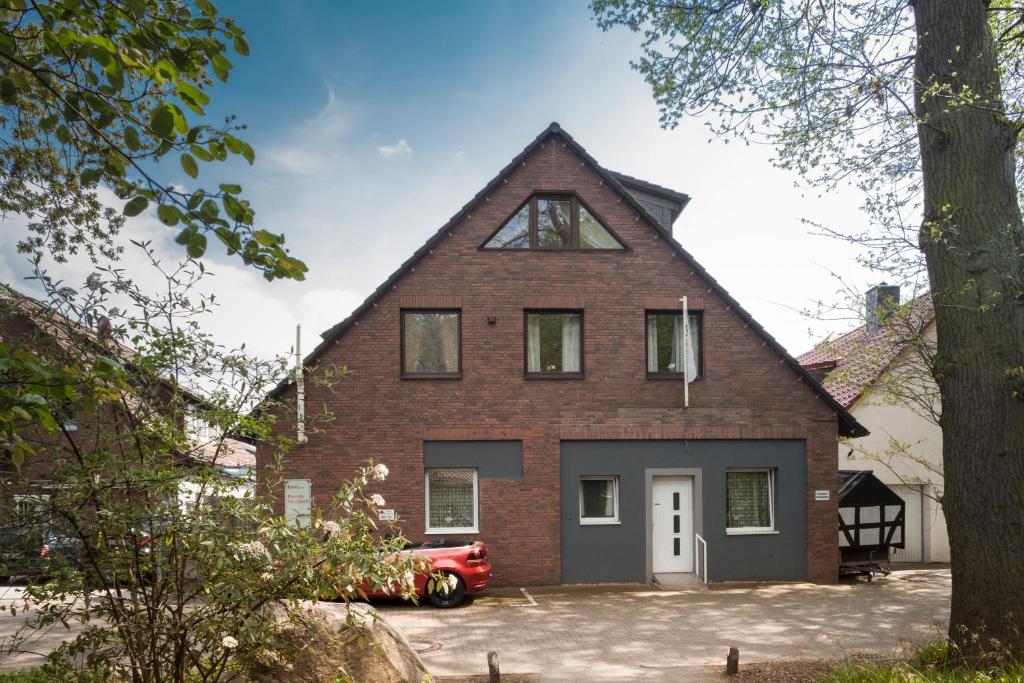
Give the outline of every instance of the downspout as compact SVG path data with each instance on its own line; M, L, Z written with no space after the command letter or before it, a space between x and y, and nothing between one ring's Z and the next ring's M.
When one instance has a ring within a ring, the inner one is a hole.
M294 371L295 375L297 404L296 407L297 443L301 445L307 443L308 439L305 432L305 402L303 368L301 350L301 324L297 324L296 329L295 362L295 366Z

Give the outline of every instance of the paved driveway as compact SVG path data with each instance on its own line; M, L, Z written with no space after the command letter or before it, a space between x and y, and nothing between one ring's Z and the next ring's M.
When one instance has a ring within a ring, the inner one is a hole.
M731 644L739 647L741 663L777 659L841 658L845 653L895 653L901 644L933 640L945 629L949 615L950 573L946 567L895 571L890 577L825 586L806 584L782 584L717 587L705 592L663 592L642 588L553 588L529 590L529 598L518 590L493 591L461 609L445 610L395 603L377 604L382 615L411 640L430 670L440 676L486 674L486 652L497 650L502 673L535 674L538 680L714 680Z

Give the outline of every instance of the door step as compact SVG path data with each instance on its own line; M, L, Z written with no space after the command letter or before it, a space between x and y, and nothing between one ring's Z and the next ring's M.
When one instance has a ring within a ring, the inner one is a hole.
M657 573L653 575L653 583L659 590L674 591L700 591L707 590L707 586L695 573L689 572L683 573Z

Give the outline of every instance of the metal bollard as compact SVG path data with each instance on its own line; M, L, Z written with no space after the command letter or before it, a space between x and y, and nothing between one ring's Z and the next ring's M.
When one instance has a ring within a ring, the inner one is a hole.
M500 674L498 660L498 654L494 651L489 651L487 656L489 675L489 683L500 683Z

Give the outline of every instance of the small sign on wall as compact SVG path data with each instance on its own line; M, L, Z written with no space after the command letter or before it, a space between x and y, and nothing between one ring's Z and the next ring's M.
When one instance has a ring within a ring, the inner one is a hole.
M815 490L815 501L826 501L830 500L830 490Z
M310 523L312 502L311 483L309 479L292 479L286 480L284 488L285 516L288 524L299 528L307 527Z
M396 518L395 509L381 509L379 512L379 521L394 521Z

